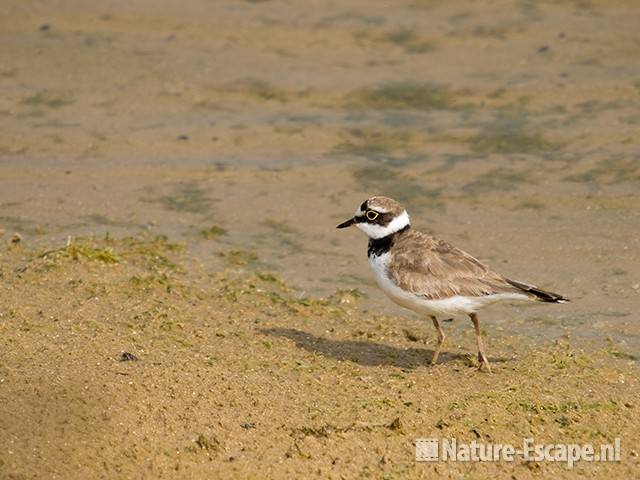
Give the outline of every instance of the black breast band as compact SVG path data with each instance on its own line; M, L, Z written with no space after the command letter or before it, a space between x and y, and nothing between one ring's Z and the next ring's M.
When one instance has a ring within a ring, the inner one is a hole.
M369 239L367 255L368 257L373 255L380 256L389 251L395 240L397 235L398 235L410 228L409 223L401 229L393 233L381 238L377 239Z

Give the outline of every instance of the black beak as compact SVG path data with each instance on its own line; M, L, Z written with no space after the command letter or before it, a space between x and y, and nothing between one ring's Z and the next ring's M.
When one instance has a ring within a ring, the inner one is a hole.
M356 221L355 217L354 217L338 225L337 228L339 229L348 227L356 223Z

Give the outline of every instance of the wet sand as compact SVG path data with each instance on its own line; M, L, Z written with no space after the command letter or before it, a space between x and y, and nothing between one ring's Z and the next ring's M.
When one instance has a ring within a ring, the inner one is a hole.
M0 21L0 220L3 343L2 424L16 446L0 453L0 470L11 478L81 474L168 476L176 464L187 477L215 471L252 477L273 463L272 477L302 474L391 477L474 474L524 478L538 473L525 466L439 466L415 469L410 441L433 433L446 405L467 401L463 415L437 434L469 435L467 416L478 422L490 411L495 441L513 440L525 431L506 422L519 415L536 425L532 433L553 441L566 434L579 441L623 434L623 445L633 446L634 402L640 341L637 305L640 292L640 154L639 139L640 9L632 2L564 2L495 1L478 4L418 1L389 4L352 1L333 4L270 2L117 2L102 6L75 1L2 3ZM405 203L415 226L456 244L505 274L568 295L572 304L493 307L481 316L491 355L505 359L492 378L473 372L471 328L465 318L447 324L452 351L443 365L431 370L424 361L434 334L428 324L390 304L373 285L365 257L366 238L334 228L371 194L391 195ZM50 270L40 253L64 248L70 243L124 251L115 263L76 251L56 257ZM155 254L133 246L160 235L183 250L171 266L152 264ZM637 468L637 458L627 454L621 465L583 465L587 477ZM282 278L288 288L286 303L264 295L260 278ZM219 294L230 275L243 285L241 312ZM556 405L553 415L572 413L570 427L560 425L549 412L512 406L525 401ZM343 289L358 292L346 314L335 294ZM369 440L380 450L375 466L359 453ZM119 364L114 356L127 348L144 360ZM527 376L521 392L482 398L481 392L504 392ZM237 412L253 412L256 428L240 428ZM556 357L581 358L557 376ZM339 401L332 397L337 379L350 378ZM169 272L185 291L166 293ZM400 417L403 434L379 426ZM189 408L186 391L194 392L193 416L177 413ZM98 424L106 432L104 445L91 438ZM184 385L167 397L167 391L183 374ZM588 391L599 406L586 414ZM405 328L417 334L418 343L407 340ZM544 464L550 475L569 473ZM71 436L64 445L55 442L65 431ZM197 446L200 433L211 445ZM23 241L9 246L16 231Z

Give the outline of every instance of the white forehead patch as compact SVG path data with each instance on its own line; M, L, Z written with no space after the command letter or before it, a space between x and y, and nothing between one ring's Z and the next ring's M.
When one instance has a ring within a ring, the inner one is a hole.
M382 238L398 231L410 224L410 220L406 211L404 211L392 220L388 225L384 226L366 223L364 222L360 223L356 223L356 226L366 234L370 238L375 239Z

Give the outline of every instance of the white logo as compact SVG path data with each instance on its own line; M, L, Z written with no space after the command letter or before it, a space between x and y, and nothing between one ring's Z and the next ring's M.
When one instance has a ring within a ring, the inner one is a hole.
M437 461L439 457L439 443L438 439L416 439L416 461Z
M592 444L557 443L551 444L537 444L532 437L523 439L522 448L517 448L510 444L497 444L472 441L468 443L458 442L455 438L442 439L428 438L416 439L416 461L422 462L429 461L478 462L496 462L500 461L511 462L520 457L523 461L542 462L564 462L570 470L577 461L592 462L619 462L621 458L621 443L620 438L616 438L612 444L602 444L596 447Z

